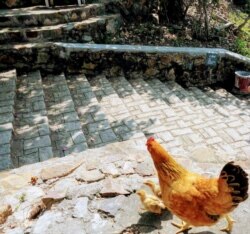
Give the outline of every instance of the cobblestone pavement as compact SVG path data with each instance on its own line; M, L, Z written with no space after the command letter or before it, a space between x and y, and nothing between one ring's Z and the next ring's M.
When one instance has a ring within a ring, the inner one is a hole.
M83 131L86 136L88 144L90 148L103 146L108 143L117 141L118 140L116 136L112 130L108 119L101 105L98 101L94 93L93 89L84 75L79 76L73 76L69 77L68 82L69 87L80 119Z
M176 228L171 225L171 221L178 219L167 211L160 216L143 211L138 197L134 192L140 188L147 189L142 183L148 179L157 180L153 163L146 149L145 143L148 136L154 135L169 152L173 154L174 158L189 170L207 176L217 177L225 163L233 160L250 174L250 128L249 101L239 99L221 89L217 90L192 88L186 89L174 82L163 82L157 79L145 80L135 74L133 78L127 79L123 76L108 79L103 75L88 77L82 74L70 76L58 75L48 75L42 79L38 71L16 77L15 71L0 74L0 101L1 107L0 144L1 168L8 166L10 157L16 166L42 161L53 156L70 155L62 158L52 158L46 161L21 167L0 173L0 209L8 204L12 207L13 213L0 228L0 233L13 234L29 233L33 234L50 233L64 234L77 233L85 234L100 233L136 234L143 233L159 234L176 232ZM250 198L233 212L233 216L236 221L232 234L245 234L250 233L248 222L250 218ZM48 199L57 200L50 210L46 210L33 220L27 220L31 210L44 196ZM189 231L190 234L219 234L224 220L211 227L196 227ZM29 181L33 175L38 177L37 185L32 186Z
M141 131L137 125L135 120L132 117L126 106L113 88L110 82L106 78L106 77L102 75L91 79L91 84L94 89L94 92L99 102L107 116L108 120L111 125L113 131L117 136L120 141L122 141L130 139L134 139L144 137L144 135ZM109 139L112 141L112 138Z
M33 163L45 160L49 158L53 157L51 145L50 133L47 115L47 112L44 100L44 94L43 90L41 77L40 72L32 72L27 75L25 75L18 77L17 82L16 99L14 108L15 114L14 126L13 139L11 150L12 159L15 166L21 166L21 165Z
M51 131L51 135L53 151L54 156L64 156L70 153L75 152L79 152L83 151L87 148L86 139L81 129L81 126L70 92L64 75L59 75L57 76L48 76L43 80L43 84L45 92L45 101L47 106L49 123Z
M13 115L10 111L14 101L14 87L15 74L11 86L0 85L3 92L8 93L8 100L2 99L7 95L1 95L1 105L6 105L1 110L2 121L1 126L2 146L0 151L2 168L8 167L7 159L10 151L9 146L11 142L11 158L15 166L42 161L53 156L63 156L75 152L80 152L90 148L100 147L113 142L135 139L141 139L153 135L171 152L177 154L188 154L198 150L202 153L204 148L208 147L217 157L212 159L202 157L196 160L217 160L221 158L245 161L249 157L250 149L250 105L248 100L240 100L231 94L222 89L216 90L209 88L203 90L196 87L185 89L175 82L163 82L157 79L149 79L145 80L137 74L131 74L133 78L127 79L123 76L108 79L103 75L88 77L82 74L66 77L62 75L51 75L41 78L39 71L17 77L16 101L14 107L15 112L14 127L15 131L11 130Z
M13 131L13 122L14 118L13 113L14 113L13 109L15 96L16 82L16 72L17 71L13 70L8 72L2 73L0 75L0 170L3 169L10 167L12 163L11 160L10 147L12 131Z

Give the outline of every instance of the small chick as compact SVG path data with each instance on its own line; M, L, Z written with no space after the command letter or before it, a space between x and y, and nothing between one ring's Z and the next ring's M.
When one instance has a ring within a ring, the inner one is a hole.
M7 205L6 205L2 207L0 207L0 224L4 224L6 221L8 217L9 216L13 213L12 208L9 204Z
M161 198L161 191L160 186L156 184L152 181L150 180L147 181L143 183L148 186L149 186L153 193L155 195L159 198Z
M145 209L146 210L153 213L160 214L161 214L163 209L165 209L165 206L163 202L157 197L156 196L147 194L144 190L138 190L136 193L138 194Z

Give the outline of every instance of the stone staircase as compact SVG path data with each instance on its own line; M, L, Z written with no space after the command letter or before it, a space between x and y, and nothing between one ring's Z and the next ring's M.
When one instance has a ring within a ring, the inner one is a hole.
M209 88L202 90L194 87L186 89L174 82L163 82L157 79L151 79L145 80L137 75L127 80L124 76L108 78L103 74L93 77L87 77L83 74L73 75L51 75L41 76L39 71L30 72L26 74L17 75L15 70L0 73L0 168L4 169L42 161L54 157L61 157L74 152L81 152L91 148L100 147L115 142L130 140L144 142L148 136L154 136L171 152L175 154L191 155L194 150L200 149L201 155L196 159L205 162L216 158L203 157L203 147L209 147L219 158L223 158L227 161L236 159L244 161L249 155L250 148L249 144L250 138L249 102L239 100L231 94Z
M115 33L121 22L121 18L119 14L109 14L105 13L105 5L100 3L94 3L81 6L72 5L70 6L57 6L54 8L47 8L44 6L35 6L17 9L4 9L0 10L0 44L10 43L31 42L45 42L50 41L73 42L100 42L104 40L106 35Z

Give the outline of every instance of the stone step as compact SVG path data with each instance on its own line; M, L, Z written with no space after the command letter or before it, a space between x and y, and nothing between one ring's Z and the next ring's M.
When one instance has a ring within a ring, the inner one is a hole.
M199 89L195 87L190 88L186 91L184 88L177 84L176 87L179 86L179 90L184 96L191 98L196 100L192 102L185 101L186 109L190 111L187 118L193 117L192 123L194 124L193 128L204 140L205 144L210 146L219 152L229 155L233 158L239 153L244 160L249 151L248 141L249 141L250 126L246 120L238 112L233 113L225 108L222 104L219 104L220 100L219 96L212 98L206 93ZM185 121L185 125L189 125L189 122ZM182 101L185 99L184 97Z
M181 141L182 135L181 131L170 132L171 124L173 125L174 117L176 120L175 112L162 100L158 96L150 86L142 79L138 78L134 78L128 81L123 77L119 77L119 79L112 79L112 85L123 102L126 106L130 113L133 119L137 124L143 133L148 137L153 135L162 143L170 148L172 152L179 152L183 150L180 146L182 145ZM180 135L174 138L174 134Z
M67 23L72 22L80 21L105 13L105 8L103 4L89 4L84 6L66 6L62 7L48 8L40 6L35 6L31 7L23 8L19 10L14 9L10 9L0 10L0 27L20 27L43 26L47 26Z
M143 138L145 137L139 128L136 122L132 117L130 113L125 105L114 89L109 81L104 75L100 75L89 80L93 88L95 94L99 103L102 107L108 118L108 120L114 132L120 141L131 139ZM115 78L119 80L119 77Z
M66 77L68 78L67 82L76 107L77 112L82 126L83 131L86 137L89 148L93 148L102 146L107 144L111 142L116 142L118 140L111 127L107 117L102 107L99 103L91 86L84 74L80 74L78 75L73 75Z
M240 114L242 117L243 115L249 117L249 122L250 120L250 101L248 100L243 100L239 99L235 96L226 90L222 88L214 90L208 87L209 88L205 89L207 92L211 94L211 97L217 97L218 103L223 106L229 111L233 114Z
M240 148L247 146L246 135L237 133L234 128L235 124L239 125L243 122L237 120L233 115L226 115L224 108L215 102L199 89L197 88L191 88L187 91L177 83L169 82L163 83L156 79L148 81L150 84L163 97L166 102L170 104L177 114L182 119L177 122L181 128L191 128L194 133L189 135L188 138L192 141L189 143L192 147L192 143L210 146L216 150L235 157L237 153L241 153L243 159L246 155L246 150ZM174 94L180 99L170 99Z
M0 170L6 169L12 167L11 152L11 144L13 128L14 112L14 108L13 110L15 98L16 82L16 72L15 70L11 70L9 71L0 73Z
M207 87L202 90L199 89L195 87L190 87L192 88L189 88L190 93L194 93L193 95L202 102L205 106L211 110L213 110L214 115L219 116L220 116L226 120L223 120L227 123L233 122L233 120L237 120L239 124L245 122L245 121L249 122L250 120L249 109L249 105L246 101L242 101L238 99L231 94L224 90L219 91L219 89L216 93L212 88ZM217 92L223 92L224 94L220 94ZM226 94L226 97L221 96Z
M73 152L80 152L86 150L87 146L86 139L82 131L80 121L75 109L74 103L71 96L65 77L62 73L61 75L49 75L43 78L43 85L45 96L45 101L48 112L49 125L50 127L52 144L54 157L61 157L69 154Z
M121 19L119 14L114 14L112 15L105 15L93 17L82 21L76 22L72 22L64 24L60 24L48 26L36 27L27 27L17 28L19 27L11 28L4 28L0 30L0 43L4 44L7 40L9 43L22 42L30 42L55 41L80 42L89 42L93 40L97 42L104 37L104 33L115 33L119 26Z
M53 157L51 145L50 132L49 128L46 108L44 100L44 94L42 84L41 76L39 71L35 71L24 75L19 76L17 80L17 86L15 108L14 133L13 142L11 148L11 153L13 162L15 166L20 166L26 164L34 163L46 160Z

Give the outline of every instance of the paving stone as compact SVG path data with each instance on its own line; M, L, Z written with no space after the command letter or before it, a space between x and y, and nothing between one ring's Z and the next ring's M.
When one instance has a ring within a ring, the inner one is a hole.
M15 95L15 93L13 92L7 92L5 93L1 93L0 96L0 101L5 101L10 99L14 99Z
M0 114L0 124L3 124L12 122L14 118L12 113L6 113L4 114Z
M4 106L6 107L1 107L0 110L0 114L8 113L12 113L13 111L13 107L11 106Z
M110 128L109 122L106 120L102 120L104 121L100 121L95 123L88 124L87 127L89 133L93 133L98 132L102 130L105 130Z
M103 183L103 187L100 192L100 194L104 197L113 197L118 195L129 194L129 193L124 187L124 186L116 181L109 178L107 179L105 179Z
M3 107L12 105L13 107L14 103L14 100L7 100L1 101L0 99L0 107Z
M112 198L103 199L96 202L96 203L92 205L99 210L103 211L103 212L107 213L112 216L115 217L115 216L121 208L122 209L126 201L127 200L125 196L122 195Z
M155 172L152 166L150 165L152 164L147 161L146 161L144 162L139 163L135 169L135 170L139 175L146 176L150 176L155 174Z
M25 155L28 154L26 155L38 152L38 148L31 148L33 149L24 150L24 155Z
M101 106L99 105L94 93L93 94L92 88L89 83L85 76L83 74L76 76L69 76L68 83L72 97L78 113L82 127L82 129L87 139L88 147L94 147L102 143L101 138L99 134L99 131L111 128Z
M16 117L14 121L14 125L15 131L14 138L11 146L12 154L16 156L16 161L21 165L32 163L39 162L39 158L38 151L40 147L47 147L51 146L51 143L49 135L50 134L48 124L47 113L45 109L44 94L42 88L41 77L40 72L36 71L35 72L31 72L18 77L17 82L17 97L15 105L15 113Z
M0 145L8 143L10 143L11 138L12 134L12 132L10 131L3 131L5 132L0 132Z
M246 147L242 147L243 153L244 151L246 155L249 155L250 153L250 146L244 146Z
M18 162L20 166L28 164L32 164L38 162L39 162L39 157L38 152L34 153L33 153L26 155L18 157Z
M73 152L78 153L86 150L88 147L86 142L81 142L83 143L75 144L69 148L64 151L64 155L67 155L73 153Z
M165 142L170 141L174 139L171 133L169 132L159 132L161 133L157 133L156 135L159 139L160 138Z
M81 181L85 181L89 183L95 182L100 180L104 178L105 176L104 174L99 171L101 170L96 169L94 170L82 170L78 172L77 172L76 176L76 180Z
M119 175L119 171L113 163L110 163L106 164L106 163L102 165L101 164L100 169L102 173L114 176L118 176Z
M74 105L64 74L56 76L47 76L44 80L44 86L46 102L47 107L49 111L48 112L49 123L51 126L51 136L54 156L64 156L70 153L75 152L80 152L86 149L86 139L82 131L82 127L77 114Z
M100 131L99 135L100 133L100 137L103 143L109 142L113 142L117 141L117 138L112 129L106 129L108 130Z
M70 122L79 120L79 119L76 112L68 112L70 113L65 113L63 114L65 122Z
M0 170L2 170L12 168L13 165L12 162L10 155L11 154L2 154L4 155L0 155Z
M16 138L21 139L29 139L37 137L39 137L39 131L37 130L37 126L32 126L34 127L25 127L21 129L16 131L16 134L17 132Z
M81 129L81 125L79 121L74 121L76 122L70 122L64 123L65 130L68 131L80 130Z
M136 212L135 211L140 209L140 204L138 204L138 198L135 193L134 195L129 196L124 203L128 205L126 205L128 211L129 208L129 212L125 212L125 207L124 207L116 214L115 218L115 222L121 226L123 227L127 227L132 225L133 223L137 223L140 219L140 215Z
M74 162L70 164L65 163L58 165L60 166L56 165L51 166L51 165L45 168L42 169L40 173L40 176L42 180L46 181L50 179L64 176L69 174L75 170L80 164L79 162Z
M112 231L112 226L113 226L112 222L106 219L104 219L99 215L101 214L95 213L93 216L87 229L87 233L111 233Z
M137 131L130 131L130 132L122 134L121 137L121 139L125 141L126 140L133 139L137 139L144 138L144 134Z
M192 132L193 131L189 128L185 128L181 129L178 129L170 131L172 132L174 136L178 136L187 134L191 134Z
M41 110L46 109L44 101L38 101L40 102L35 102L33 105L33 109L34 111L38 111Z
M235 141L238 141L242 138L241 137L238 132L234 129L227 128L229 129L225 129L225 130L230 137L233 137L231 138Z
M119 170L121 174L126 174L124 175L133 174L135 173L134 168L135 166L136 168L136 163L130 162L122 162L122 166L121 164Z
M0 145L0 158L2 154L6 154L4 155L10 154L10 144L2 144L4 145Z
M35 148L39 148L49 146L51 145L50 137L48 136L40 136L42 137L38 137L31 139L25 140L24 143L24 150Z
M82 197L84 198L77 198L75 208L74 206L73 217L78 218L84 218L88 216L88 203L89 199L86 197Z
M45 135L49 135L50 134L50 130L49 129L48 124L40 124L38 127L39 134L40 136Z
M48 212L47 212L39 218L34 227L32 231L35 234L44 233L48 233L49 226L53 224L53 223L57 221L58 222L63 219L63 217L61 213L57 212L50 211Z
M88 197L92 199L94 196L100 192L102 188L102 184L99 182L92 182L94 183L86 184L82 184L77 188L73 188L72 191L69 192L69 197Z
M94 77L93 81L88 81L85 76L75 76L67 82L60 77L55 76L55 81L48 85L49 90L55 89L55 92L47 92L46 101L50 98L54 99L46 106L50 117L50 129L57 133L52 135L54 151L51 151L51 145L40 145L40 136L49 137L50 132L48 126L47 112L43 107L44 94L41 88L36 87L36 79L41 87L41 80L35 77L24 76L23 80L19 81L17 94L20 101L15 105L17 112L17 117L14 121L17 135L14 140L16 147L12 146L12 151L16 157L20 156L21 164L30 163L34 160L46 160L54 155L62 156L75 152L83 152L88 147L98 147L111 142L132 139L145 139L144 136L155 135L169 151L187 155L194 149L197 144L201 147L208 147L215 151L221 152L221 160L216 153L210 156L207 152L196 153L207 155L204 159L193 158L196 162L209 163L230 159L246 161L249 154L248 146L250 129L247 123L249 118L242 110L248 106L230 98L230 102L220 94L213 97L200 90L196 91L187 90L172 82L163 83L156 79L152 81L145 81L137 78L128 82L123 76L108 80L104 76ZM129 175L134 173L144 176L151 176L153 172L147 162L142 161L137 165L126 164L121 161L119 165L119 170L113 170L118 163L107 169L105 173L116 176L122 173ZM12 125L8 123L0 126L0 130L8 131L12 131ZM5 156L6 160L10 157L6 147L1 147L2 152ZM3 113L9 113L10 107L1 109ZM34 149L33 145L38 145ZM99 99L95 97L94 92ZM3 104L4 108L8 106Z
M42 147L44 148L39 148L39 157L40 161L44 161L53 157L52 147Z
M74 131L70 132L73 142L76 144L84 142L86 142L86 139L82 131Z

